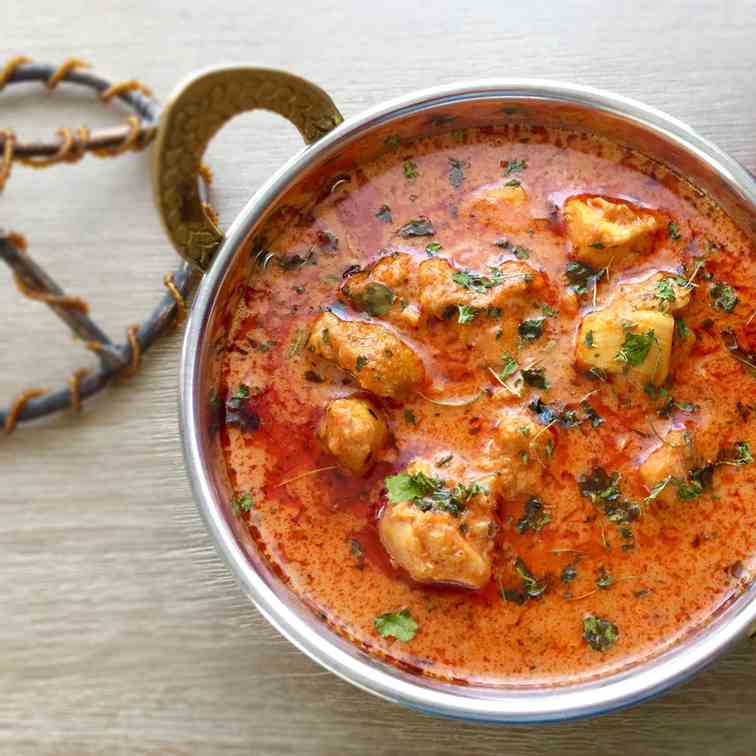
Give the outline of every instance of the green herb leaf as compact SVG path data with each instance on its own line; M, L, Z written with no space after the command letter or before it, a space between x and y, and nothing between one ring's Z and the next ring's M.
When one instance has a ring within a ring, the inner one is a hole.
M392 223L393 218L392 217L391 209L388 205L384 204L378 210L374 216L385 223Z
M594 345L594 332L590 329L586 334L584 340L584 344L591 349Z
M400 641L405 642L411 641L414 637L419 627L417 623L412 617L409 609L404 609L398 612L389 612L378 615L374 619L374 626L377 632L383 637L393 637Z
M375 317L382 317L390 310L396 300L396 296L390 288L380 283L369 283L361 290L354 294L351 293L349 288L345 286L344 291L358 308Z
M401 137L397 134L393 134L384 139L384 143L387 147L394 148L399 147L402 143Z
M453 281L464 288L483 294L488 290L500 284L503 276L498 268L491 268L491 276L486 276L480 273L468 270L455 271L451 277Z
M667 229L669 238L675 241L679 241L682 237L677 222L671 221L668 225Z
M676 295L674 287L672 284L673 280L667 277L659 280L655 286L655 296L664 306L668 306L669 303L676 301Z
M617 626L608 620L590 614L583 618L583 637L588 644L596 651L604 652L610 648L617 640L619 636L619 632Z
M458 324L470 324L477 316L479 311L477 308L464 304L460 304L458 307Z
M503 186L508 187L513 188L521 186L521 182L517 179L513 178L508 181Z
M524 171L527 167L527 161L523 159L511 159L506 161L504 165L504 175L507 176L511 175L512 173Z
M541 307L542 312L544 316L552 318L558 316L559 312L546 303L544 303Z
M691 332L689 328L686 323L682 317L675 317L675 324L674 333L676 338L681 341L687 339Z
M464 162L453 158L449 158L450 166L448 176L450 184L455 188L459 188L464 181Z
M518 520L515 526L518 533L523 534L529 530L536 532L540 531L546 525L551 521L551 516L545 511L544 506L541 500L535 497L530 497L525 504L523 516Z
M548 585L546 580L538 580L528 568L524 561L518 556L513 567L521 579L523 584L523 589L528 597L533 598L538 598L544 594Z
M388 492L388 497L390 502L397 502L410 501L422 497L436 489L436 483L440 487L442 482L434 479L430 479L421 473L410 475L406 473L398 473L400 474L386 477L384 483Z
M289 272L297 270L301 268L306 264L309 263L313 265L316 264L314 251L310 249L304 257L299 254L286 255L282 256L276 256L276 262L283 271Z
M515 358L508 352L504 351L502 354L502 358L503 364L501 369L497 373L498 377L503 381L504 381L519 370L519 366Z
M513 250L513 253L517 259L524 260L529 260L531 250L526 247L521 245L516 245Z
M566 566L562 571L560 576L560 580L566 584L574 581L577 577L577 571L574 565L571 564Z
M624 341L619 351L615 357L616 360L624 362L630 366L636 367L642 364L647 357L653 343L656 342L656 336L654 330L649 330L645 333L638 334L628 331L626 332Z
M585 293L589 288L593 286L598 274L592 267L583 263L575 261L570 261L566 267L565 275L569 284L579 294Z
M438 252L442 249L442 245L437 242L431 242L425 246L425 251L428 256L432 256Z
M249 512L255 504L251 493L248 492L238 494L232 499L231 504L234 512L238 515Z
M578 485L581 495L591 499L594 504L599 504L618 501L620 497L619 474L615 473L609 475L604 468L598 467L593 469L589 475L581 476L578 481Z
M355 370L359 372L368 364L368 358L363 355L359 355L356 360L355 366Z
M713 308L728 312L732 312L740 300L731 286L720 282L710 288L710 292Z
M411 409L408 408L404 410L403 415L405 422L413 426L417 424L417 419L414 413Z
M735 466L739 466L753 463L753 458L750 445L747 441L739 441L734 444L734 448L729 454L719 461L719 464L726 464Z
M545 375L545 368L538 368L522 369L521 372L524 382L533 387L543 390L547 390L549 385Z
M598 573L595 582L597 587L604 590L608 589L612 585L614 581L612 577L602 565L598 571Z
M399 235L403 238L409 238L427 236L433 236L435 233L431 220L426 217L421 217L410 221L399 229Z
M233 401L238 401L249 398L250 394L250 390L248 386L244 384L240 384L235 392L231 395L230 400Z
M545 318L540 318L525 320L520 323L518 329L519 336L526 341L533 341L539 338L543 334Z
M416 163L410 159L406 159L403 163L403 172L406 179L410 180L414 179L419 175Z
M451 133L453 140L458 143L463 143L465 136L465 129L454 129Z

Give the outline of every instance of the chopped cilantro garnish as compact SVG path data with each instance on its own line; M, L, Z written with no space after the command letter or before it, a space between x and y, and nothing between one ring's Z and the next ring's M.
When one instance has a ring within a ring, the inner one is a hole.
M678 340L684 340L688 337L691 332L689 328L685 322L682 317L675 317L675 323L674 334Z
M573 581L577 578L577 571L574 565L572 564L566 566L562 571L560 576L560 580L564 583L569 583Z
M449 159L450 166L448 176L450 184L455 188L459 188L464 181L464 162L453 158Z
M588 265L575 261L571 261L566 265L565 275L569 284L574 288L577 293L584 293L592 286L598 275L597 271Z
M385 223L391 223L393 219L390 207L384 203L378 210L374 216Z
M517 259L524 260L529 259L530 255L530 251L527 247L520 245L516 245L513 249L513 253Z
M677 222L671 221L668 225L667 229L669 238L676 241L680 240L682 237Z
M547 580L538 580L528 568L524 561L518 557L515 562L515 570L523 582L523 588L529 598L537 598L543 595L547 587Z
M539 338L543 334L545 318L540 318L525 320L520 323L518 329L519 336L526 341L533 341Z
M458 307L458 324L470 324L477 316L479 311L477 308L464 304L460 304Z
M659 299L663 306L667 307L669 303L676 301L676 295L674 287L672 284L672 279L668 277L659 280L656 284L654 293L656 298Z
M523 534L529 530L536 532L540 531L546 525L551 521L551 516L545 511L544 506L540 499L534 497L530 497L525 504L523 516L517 522L515 526L518 533Z
M430 256L432 256L436 253L442 249L442 245L437 242L432 242L427 244L425 248L425 252Z
M617 626L608 620L590 614L583 618L583 638L594 650L603 652L609 649L617 640L619 636L619 632Z
M473 271L467 270L455 271L451 277L454 282L463 287L477 293L483 293L501 283L502 275L498 268L491 268L491 276L487 276Z
M504 165L504 175L508 176L515 172L520 172L524 171L527 167L527 161L523 159L511 159L506 161Z
M595 582L598 588L606 590L613 584L614 580L612 576L608 573L605 567L601 566L598 571L598 573Z
M388 312L396 300L394 292L388 287L383 284L374 282L368 284L361 290L353 294L349 287L345 286L343 290L346 295L351 299L358 308L375 317L382 317Z
M355 367L355 371L361 371L368 363L368 358L363 355L359 355L356 360Z
M425 236L433 236L435 233L431 220L426 217L421 217L410 221L399 229L399 235L403 238L409 238Z
M645 333L633 333L629 331L626 332L624 341L619 351L614 358L619 361L624 362L630 366L636 367L642 364L647 357L653 343L656 342L656 336L654 330L649 330Z
M411 409L408 408L404 410L403 415L405 422L413 426L417 424L417 419L414 413Z
M247 513L252 509L254 502L251 492L244 492L236 495L230 502L234 512L238 515L242 513Z
M524 382L533 387L543 390L547 390L549 385L545 375L545 369L541 367L537 368L522 369L521 372Z
M521 186L521 182L517 179L516 178L512 178L504 184L505 187L514 188L519 187Z
M604 504L618 501L620 497L619 474L615 473L609 475L604 468L598 467L593 469L589 475L581 476L578 481L578 486L581 494L586 497L591 499L594 504Z
M398 612L389 612L378 615L374 619L374 626L377 632L383 637L393 637L400 641L405 642L411 641L414 637L419 627L417 623L412 617L409 609L404 609Z
M416 163L410 159L406 159L403 163L403 172L406 179L412 180L418 176L418 171Z
M280 268L284 271L289 272L297 270L301 268L308 263L312 265L316 265L314 250L309 250L304 257L297 253L291 255L277 256L276 261Z
M584 340L585 346L592 348L594 345L594 332L590 329L586 334Z
M508 352L504 351L502 354L502 358L503 364L501 369L497 373L498 377L503 381L518 371L519 366L515 358Z
M720 282L710 288L709 293L712 300L713 308L728 312L732 312L740 300L731 286Z
M488 493L488 489L476 481L470 484L457 483L451 490L442 479L430 477L421 472L411 474L403 473L385 478L385 482L390 502L412 501L423 511L434 509L447 512L457 517L464 509L468 501L475 496Z

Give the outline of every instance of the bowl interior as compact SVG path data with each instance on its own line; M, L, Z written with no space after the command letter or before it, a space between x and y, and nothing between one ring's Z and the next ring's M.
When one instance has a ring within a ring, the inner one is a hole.
M332 183L338 175L385 149L385 139L395 134L405 139L468 127L499 128L523 123L600 134L659 161L714 198L753 240L756 236L756 186L753 179L740 165L678 121L645 106L608 93L551 82L498 82L455 85L420 93L378 107L348 121L318 143L297 154L258 191L234 223L196 298L184 345L181 386L181 419L186 461L197 503L219 550L256 606L283 634L318 662L364 689L406 705L441 714L490 721L525 722L565 719L600 713L641 700L687 678L743 632L756 617L756 585L750 584L741 594L719 608L714 617L663 652L615 672L573 684L550 687L526 685L491 687L461 686L411 674L375 658L328 627L289 588L261 555L245 526L228 506L232 495L219 442L217 389L228 329L243 286L254 270L261 233L275 234L276 223L283 222L285 205L308 206L322 196L324 175Z

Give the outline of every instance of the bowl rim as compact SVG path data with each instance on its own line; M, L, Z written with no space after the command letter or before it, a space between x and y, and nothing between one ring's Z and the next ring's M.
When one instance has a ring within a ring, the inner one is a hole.
M709 166L725 183L752 207L756 209L756 181L743 166L678 119L632 99L592 87L544 79L505 78L464 81L417 91L379 104L348 119L317 142L296 153L255 192L230 227L212 265L199 286L188 321L181 354L179 400L180 430L185 464L196 504L218 551L249 598L268 621L306 655L341 678L380 697L428 713L468 720L515 724L561 721L601 714L638 703L686 680L716 658L756 621L756 585L752 584L691 638L677 642L671 648L632 667L591 680L561 687L517 690L489 688L485 695L469 695L484 689L445 685L424 677L414 678L386 664L378 664L355 645L338 643L334 632L323 625L319 632L282 601L251 565L213 494L209 468L200 443L200 359L210 313L237 252L269 205L325 153L362 135L373 128L412 113L471 100L512 98L556 101L615 113L670 140Z

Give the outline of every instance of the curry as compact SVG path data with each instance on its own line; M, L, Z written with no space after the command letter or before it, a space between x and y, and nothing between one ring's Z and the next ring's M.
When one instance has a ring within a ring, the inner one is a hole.
M322 193L311 207L286 207L287 222L256 246L253 269L231 322L219 396L222 446L235 495L229 505L245 523L273 567L323 620L366 651L409 670L459 683L557 684L618 669L673 645L741 592L754 571L756 546L756 472L751 451L756 443L756 265L753 246L729 217L698 189L642 155L597 137L536 128L467 129L410 141L390 137L382 154L336 176L321 175Z

